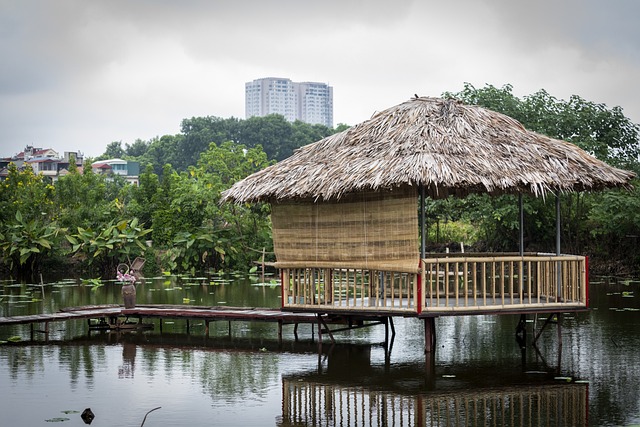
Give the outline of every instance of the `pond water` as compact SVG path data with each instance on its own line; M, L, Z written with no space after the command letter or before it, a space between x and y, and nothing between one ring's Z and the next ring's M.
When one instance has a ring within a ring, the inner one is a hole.
M119 333L89 331L86 321L52 323L48 342L38 333L31 342L29 326L0 327L0 341L19 336L22 341L0 344L0 422L1 426L85 425L79 414L88 407L96 414L91 426L140 426L146 416L145 426L296 426L533 425L640 425L640 320L639 281L608 280L591 283L589 312L563 316L561 347L554 327L546 328L534 349L530 344L534 327L539 330L545 318L528 317L528 346L523 352L514 337L519 316L487 316L443 317L436 320L438 340L434 357L424 357L423 322L412 318L394 318L396 334L391 346L384 347L385 327L377 326L336 334L337 345L318 347L309 325L299 325L297 342L291 326L284 326L284 343L279 343L275 323L213 322L207 337L202 323L192 322L187 335L185 321L164 321L161 334L157 320L152 331ZM137 285L138 303L279 307L280 286L257 283L263 279L238 276L224 279L217 277L157 277ZM0 281L0 316L54 312L63 307L120 302L120 285L110 282L95 288L75 280L45 282L43 286Z

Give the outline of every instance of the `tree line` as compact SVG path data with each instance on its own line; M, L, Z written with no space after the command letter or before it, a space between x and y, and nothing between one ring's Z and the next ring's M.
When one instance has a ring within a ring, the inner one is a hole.
M234 118L198 117L182 120L181 133L123 145L117 141L109 144L103 155L94 160L117 157L141 162L141 172L138 186L127 185L120 177L93 173L88 162L81 172L72 165L69 173L53 184L27 167L22 171L11 165L7 179L0 183L0 266L10 274L32 274L45 270L69 270L70 265L81 273L112 277L118 264L142 255L148 260L145 268L179 273L215 270L247 269L251 263L272 250L269 206L264 204L244 205L220 204L220 193L237 181L292 154L295 149L347 128L341 124L334 129L300 122L289 123L280 115L241 120ZM558 100L543 90L521 98L514 96L511 86L475 88L467 83L460 92L443 94L510 115L520 121L526 128L575 143L593 155L613 165L639 172L639 127L626 118L619 107L610 108L574 96L567 100ZM640 237L640 217L638 189L560 195L561 203L563 252L592 255L592 264L602 273L638 273L640 258L636 240ZM462 199L435 200L428 204L429 240L433 243L464 242L478 250L515 251L518 246L518 203L514 196L489 197L485 195L473 195ZM555 247L555 202L525 196L525 242L527 251L553 251Z
M261 147L269 160L279 161L290 156L295 149L316 141L347 128L346 124L338 124L335 129L319 124L308 124L301 121L289 122L281 115L274 114L263 117L253 117L245 120L234 118L225 119L212 116L190 118L182 120L180 133L176 135L166 135L145 141L139 139L122 147L122 141L115 141L108 144L104 154L96 159L120 158L137 160L144 164L152 165L156 174L161 175L164 164L170 164L176 171L184 171L189 167L197 164L200 154L207 149L212 142L218 144L229 141L247 148Z

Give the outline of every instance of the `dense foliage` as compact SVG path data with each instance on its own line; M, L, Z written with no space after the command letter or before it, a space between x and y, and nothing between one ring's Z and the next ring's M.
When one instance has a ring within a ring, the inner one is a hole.
M269 206L220 204L220 193L242 178L290 155L296 148L345 129L345 124L334 129L299 122L288 123L279 115L242 120L233 118L198 117L182 120L181 133L123 145L119 141L108 144L101 158L119 158L141 162L139 186L128 185L116 176L95 175L87 164L81 172L71 164L70 173L52 184L26 166L22 171L10 164L7 180L0 182L0 266L14 273L35 273L45 268L66 268L71 260L79 268L108 277L115 277L115 266L141 255L147 258L147 268L176 272L191 272L212 269L246 268L265 251L272 252ZM616 166L639 171L639 127L627 119L619 107L608 108L573 95L568 101L558 100L542 90L521 99L513 95L511 86L475 88L466 84L461 92L444 94L510 115L520 121L528 129L573 142L600 159ZM640 254L636 248L640 232L640 206L638 190L560 195L563 252L590 254L601 271L639 273ZM519 231L517 196L494 197L480 196L432 201L428 205L430 243L464 242L467 249L472 243L477 250L517 250ZM555 198L541 199L524 197L526 251L555 251Z
M160 178L150 164L140 178L140 186L131 186L114 176L96 175L87 164L81 174L75 167L53 185L27 167L21 171L11 165L8 179L2 183L0 194L2 224L0 228L0 254L5 267L16 273L31 273L68 264L70 259L78 262L81 268L106 277L114 277L118 263L130 263L136 256L145 256L148 264L167 271L178 272L246 266L265 248L271 251L271 240L267 206L239 206L219 203L221 192L238 180L269 165L266 155L260 147L248 149L227 141L219 146L213 143L201 155L197 164L180 173L166 164Z
M447 95L506 114L518 120L528 129L574 143L601 160L618 167L640 172L639 126L626 118L619 106L609 109L605 105L592 103L574 95L567 101L559 100L542 90L521 99L513 95L510 84L499 88L489 85L479 89L467 84L461 92ZM640 232L640 212L638 208L638 185L635 190L613 190L595 193L560 194L562 233L562 253L590 254L593 266L603 273L629 272L638 273L640 266L640 252L636 248L636 241ZM499 250L514 251L518 249L519 235L519 212L517 196L490 197L482 195L454 202L434 201L431 209L433 222L462 216L463 221L476 225L477 248L484 250ZM545 199L524 197L524 230L525 250L555 252L555 197ZM451 210L443 202L452 205Z

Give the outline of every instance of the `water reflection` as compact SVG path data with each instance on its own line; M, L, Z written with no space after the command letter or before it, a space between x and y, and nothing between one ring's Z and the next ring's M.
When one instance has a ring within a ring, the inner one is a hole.
M130 342L123 342L122 347L122 352L123 364L119 367L118 372L118 378L134 378L135 363L135 359L137 350L137 344Z
M0 361L12 367L11 380L0 388L18 387L26 382L40 392L57 393L64 399L55 401L64 409L73 401L88 407L84 400L88 398L96 415L95 425L134 425L141 408L162 407L166 412L152 423L157 426L184 425L202 425L203 419L215 415L219 425L336 426L492 425L587 425L588 385L557 379L555 372L531 371L515 364L503 367L498 374L492 364L435 365L431 370L422 363L390 363L385 348L377 344L341 344L324 346L319 354L317 343L306 341L280 343L276 340L235 339L227 337L211 338L178 334L152 334L132 332L97 334L68 341L5 347L0 353ZM128 423L111 413L114 403L132 418ZM25 421L4 406L5 416L23 426ZM45 401L37 411L47 408L50 413L56 410ZM62 378L70 382L70 390L66 392ZM123 400L113 402L110 395L119 395Z
M236 323L230 332L227 322L214 323L207 335L204 325L192 323L190 336L182 320L151 331L118 333L93 332L88 336L86 321L54 324L49 344L37 338L36 342L0 345L0 412L6 425L40 425L63 410L91 407L97 415L92 425L139 425L145 412L160 405L162 409L150 415L146 425L269 425L516 425L630 425L640 423L640 381L636 373L640 368L637 350L640 346L640 285L636 282L591 286L591 312L563 317L562 353L554 327L543 333L536 352L529 344L523 354L514 339L518 316L480 316L441 318L437 321L438 343L434 358L425 360L421 320L407 318L396 320L397 335L391 351L375 343L384 342L384 328L361 329L338 335L338 346L324 346L319 354L317 343L310 340L311 327L301 325L297 343L290 328L286 329L283 344L278 343L275 324ZM169 284L153 280L139 289L148 302L196 300L212 306L223 300L230 305L278 306L279 290L234 284L215 285L173 280ZM0 286L2 314L56 311L61 306L116 302L119 297L115 285L94 291L83 287L45 285L45 301L37 301L43 290L25 285ZM29 336L27 327L0 328L1 339L14 335ZM529 332L545 319L528 318ZM589 385L576 383L576 379L589 380Z
M588 412L587 408L588 386L584 384L556 384L532 385L494 389L474 389L413 394L382 390L349 384L327 383L325 379L303 376L288 376L282 378L283 414L277 421L278 426L320 425L325 426L401 426L444 425L467 426L540 426L544 425L579 426L588 424Z

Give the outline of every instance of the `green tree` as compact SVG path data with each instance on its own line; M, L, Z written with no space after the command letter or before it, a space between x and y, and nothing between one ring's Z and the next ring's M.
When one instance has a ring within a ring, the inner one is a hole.
M93 174L90 167L85 166L83 174L72 172L66 176L60 177L55 186L56 190L55 200L57 208L57 217L62 227L73 229L79 226L87 228L92 227L98 227L110 221L115 213L113 203L124 185L123 180L112 180L102 175Z
M56 187L45 181L42 175L36 175L29 164L25 165L23 170L19 170L13 162L8 165L8 173L7 177L4 181L0 181L0 219L2 222L11 221L19 210L26 221L51 217L53 210L53 199Z
M252 117L243 121L240 125L240 143L248 147L254 147L261 146L269 159L281 160L290 155L294 146L293 132L292 125L281 115L273 114L263 117Z
M237 135L238 119L233 118L227 119L211 116L204 117L193 117L190 119L184 119L181 124L181 131L184 137L181 142L179 149L180 157L181 162L173 165L178 170L185 170L188 166L196 164L201 153L207 149L211 143L219 144L225 141L237 141Z
M98 158L102 160L108 159L119 158L123 158L125 153L122 147L122 141L114 141L108 144L103 155Z
M58 235L66 230L59 228L55 222L51 222L37 218L26 220L20 211L16 211L14 221L4 222L0 228L0 253L10 269L22 274L30 271L32 276L38 270L45 259L56 253L59 241Z
M639 135L640 128L625 117L620 107L609 108L605 105L589 102L574 94L568 101L559 100L542 90L520 99L513 95L511 84L499 88L489 85L478 89L467 83L461 92L444 94L460 99L466 103L478 105L506 114L518 120L528 129L574 143L598 158L613 165L637 171L640 152ZM631 220L625 221L624 233L640 234L640 230L632 228L639 214L635 207L634 194L627 192L614 192L615 196L606 192L595 194L585 193L561 195L561 220L563 227L563 251L605 253L612 244L624 246L622 234L615 232L605 224L617 224L618 219L608 207L616 206L617 212ZM475 210L469 210L472 220L481 225L486 243L492 248L513 250L518 239L518 213L517 202L514 197L488 198L475 196L469 199ZM525 240L530 250L555 250L555 202L547 200L525 197ZM594 224L598 224L598 230L608 230L602 234L592 232Z
M149 144L144 141L140 139L136 139L131 145L125 143L125 150L126 157L131 158L138 158L144 155L147 151Z
M98 229L78 227L77 232L66 236L67 240L72 246L72 254L86 260L103 274L115 276L117 264L124 263L130 264L133 258L144 255L147 248L145 236L152 231L140 225L136 217L132 219L114 220Z
M152 165L155 175L162 176L164 166L168 164L170 165L185 164L186 162L178 159L180 158L179 150L184 139L184 135L165 135L159 138L155 138L150 141L147 150L139 159L141 165Z
M268 210L263 207L220 204L220 194L238 180L269 165L266 155L259 147L249 148L226 141L219 146L212 143L200 157L197 166L192 166L186 172L169 174L166 170L160 184L162 194L170 195L165 203L160 204L153 215L154 245L157 239L169 247L164 260L166 268L185 270L206 267L218 268L245 265L252 259L248 248L269 246L269 233Z

